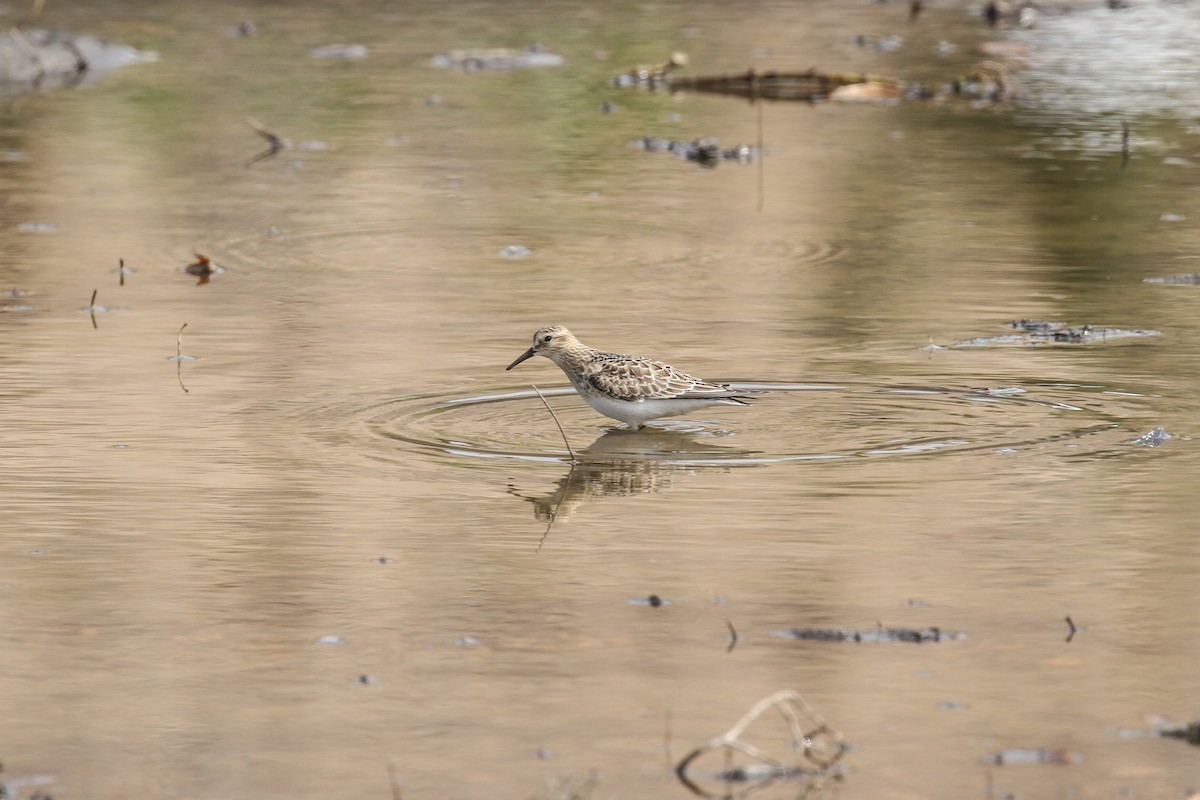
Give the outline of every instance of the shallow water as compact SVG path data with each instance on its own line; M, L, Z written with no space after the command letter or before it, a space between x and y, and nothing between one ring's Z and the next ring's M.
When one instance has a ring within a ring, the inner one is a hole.
M85 30L161 54L83 87L25 96L0 112L0 446L6 512L0 518L0 695L5 696L4 779L49 776L54 797L389 797L388 764L405 798L555 797L596 771L590 797L690 797L669 767L775 690L793 688L854 745L830 794L850 798L1073 797L1177 797L1200 786L1193 746L1125 732L1198 717L1195 447L1200 350L1197 286L1144 283L1144 279L1195 271L1198 141L1185 101L1196 90L1189 5L1147 0L1121 13L1121 52L1135 51L1143 82L1110 81L1095 38L1114 26L1105 8L1044 17L1033 30L987 29L968 5L931 3L914 25L903 3L717 4L362 3L256 7L259 36L229 38L246 7L168 2L48 9L45 23ZM967 72L985 39L1030 43L1016 106L984 109L956 100L883 106L767 104L762 110L763 161L706 168L629 144L641 136L757 143L758 108L733 98L610 89L609 76L683 49L695 74L765 68L865 71L937 83ZM504 372L538 325L559 321L601 348L652 355L709 378L773 390L750 408L719 408L633 434L594 414L541 358ZM465 73L431 66L434 53L537 42L567 60L557 68ZM1086 343L953 345L1008 334L1019 318L1158 332ZM939 643L796 641L772 634L793 628L872 630L878 625L966 632ZM297 145L246 168L264 144L242 120L252 117ZM991 763L1000 751L1069 751L1066 763ZM312 59L310 50L333 43L366 44L365 59ZM225 269L204 285L181 270L199 251ZM580 461L576 466L530 383L543 389ZM904 45L882 53L852 39L896 35ZM1159 426L1175 436L1152 448L1133 441ZM796 797L804 786L786 781L755 796ZM1120 119L1130 122L1133 146L1123 167ZM1157 74L1172 89L1148 103Z

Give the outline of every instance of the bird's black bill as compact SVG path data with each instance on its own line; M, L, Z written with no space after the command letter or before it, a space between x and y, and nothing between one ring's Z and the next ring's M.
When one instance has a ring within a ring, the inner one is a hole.
M506 369L506 371L511 369L526 360L537 354L532 347L513 361Z

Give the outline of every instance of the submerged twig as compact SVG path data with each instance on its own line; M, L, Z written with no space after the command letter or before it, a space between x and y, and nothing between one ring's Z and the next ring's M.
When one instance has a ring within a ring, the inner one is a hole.
M739 637L735 628L731 621L727 620L726 623L728 629L730 633L730 642L727 648L726 653L732 652L739 640Z
M561 424L557 416L549 404L536 385L531 385L536 394L543 403L551 415L558 428L563 439L564 443L573 463L578 463L578 461Z
M1065 620L1069 628L1069 633L1065 641L1069 643L1077 631L1077 628L1070 616L1066 616Z
M765 168L763 163L764 143L764 129L763 108L765 101L761 98L756 98L755 103L757 107L757 141L758 169L757 180L758 206L757 210L760 214L764 211L765 197Z

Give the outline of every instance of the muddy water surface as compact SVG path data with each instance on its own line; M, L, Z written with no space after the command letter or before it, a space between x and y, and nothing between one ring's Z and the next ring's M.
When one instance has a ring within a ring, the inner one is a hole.
M1190 126L1186 4L1133 1L1120 30L1145 79L1105 82L1095 38L1113 27L1106 8L1046 18L1033 31L989 30L965 4L932 4L914 25L902 4L508 4L362 3L253 7L165 2L48 9L47 24L82 29L161 54L81 89L24 96L0 116L0 452L0 613L1 779L52 778L55 798L389 797L388 764L405 798L587 797L688 797L668 767L776 689L794 688L853 744L833 793L850 798L962 798L1009 791L1030 797L1178 797L1200 785L1195 747L1134 732L1198 715L1196 423L1200 390L1200 298L1194 285L1145 284L1143 279L1196 271L1199 141ZM895 74L937 85L969 70L983 40L1028 42L1019 106L981 109L959 101L873 106L768 104L761 112L765 161L708 168L629 145L643 135L757 144L758 109L738 99L610 89L608 76L685 50L691 72L817 68ZM504 372L537 326L553 321L602 348L653 355L707 377L774 389L752 408L717 409L631 433L592 413L541 358ZM566 57L557 69L463 73L430 65L434 52L534 43ZM1153 331L1158 335L1086 342L954 344L1010 334L1017 318ZM869 630L878 625L966 632L940 643L802 641L772 635L792 627ZM265 143L242 121L251 116L295 146L246 168ZM988 764L1004 748L1046 748L1066 763ZM314 59L308 52L328 43L365 44L365 59ZM181 271L199 251L225 269L204 285ZM575 467L530 382L543 388L581 462ZM853 41L896 34L904 44L888 53ZM1155 447L1129 443L1159 426L1175 436ZM805 787L786 781L757 796L796 797ZM1130 122L1133 147L1122 169L1121 119ZM1166 64L1153 59L1164 29L1174 33ZM259 36L225 35L252 14ZM118 286L118 258L134 271Z

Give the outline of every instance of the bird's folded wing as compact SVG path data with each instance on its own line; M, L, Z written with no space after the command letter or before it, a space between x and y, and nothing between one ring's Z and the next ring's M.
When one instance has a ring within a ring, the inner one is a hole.
M647 359L629 359L604 362L588 376L589 382L600 391L622 400L633 401L648 399L719 399L737 394L727 386L710 383L681 372L665 364Z

